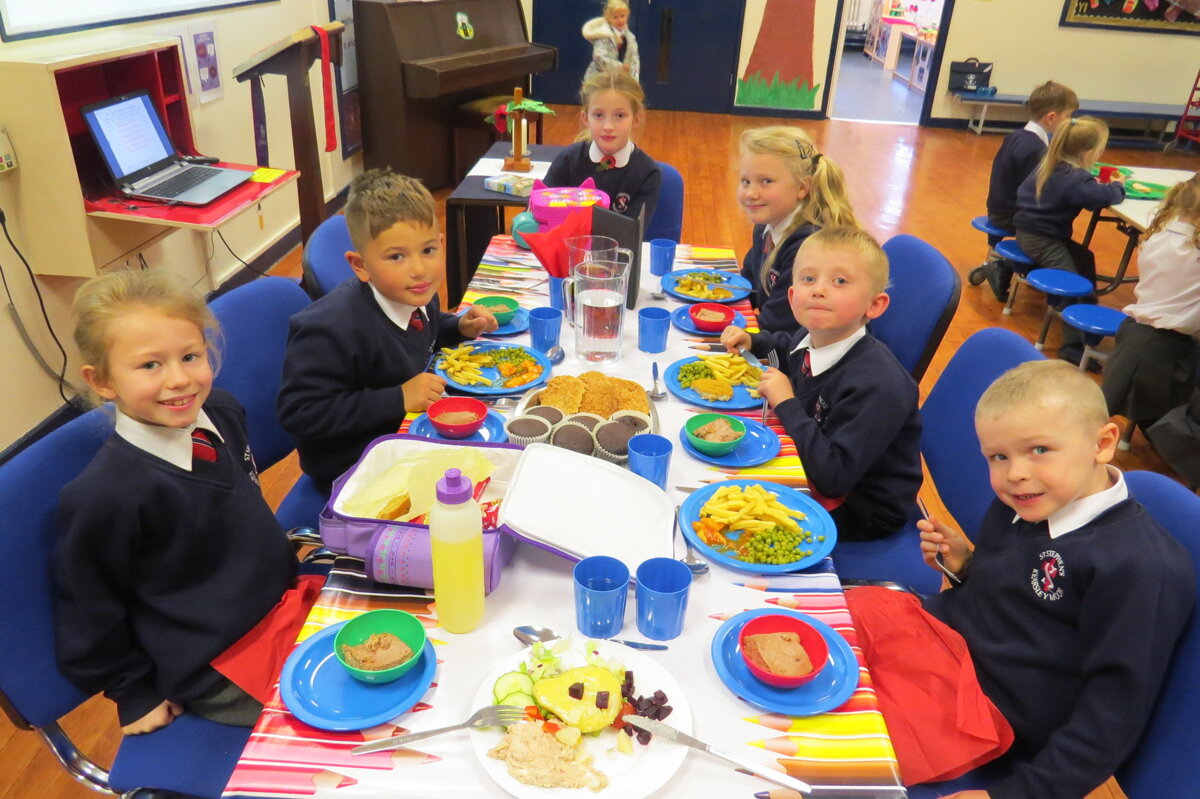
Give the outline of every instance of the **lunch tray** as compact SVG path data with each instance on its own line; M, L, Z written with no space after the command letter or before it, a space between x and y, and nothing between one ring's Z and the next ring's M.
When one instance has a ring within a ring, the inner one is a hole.
M522 395L510 419L527 413L530 408L540 405L535 399L546 386L541 385L527 391ZM647 397L649 407L650 427L648 433L660 434L660 423L655 403Z

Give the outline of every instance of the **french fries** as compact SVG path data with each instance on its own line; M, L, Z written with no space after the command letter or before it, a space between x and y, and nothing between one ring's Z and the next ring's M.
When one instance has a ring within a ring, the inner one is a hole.
M742 356L729 353L699 355L700 360L706 364L712 372L714 377L725 380L734 385L743 385L750 389L752 398L757 396L757 388L761 375L761 370L748 364Z
M745 486L721 486L702 507L699 515L702 520L707 517L718 523L727 531L759 532L777 526L796 532L800 531L799 521L807 518L804 513L785 506L772 494L759 485Z
M473 345L464 344L454 348L442 348L438 365L452 381L461 385L482 385L492 383L491 379L482 376L482 367L493 366L495 362L492 356L488 352L476 353Z

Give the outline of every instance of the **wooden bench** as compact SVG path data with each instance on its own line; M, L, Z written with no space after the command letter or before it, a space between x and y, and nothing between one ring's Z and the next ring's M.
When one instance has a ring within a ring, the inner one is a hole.
M1080 100L1080 108L1075 112L1076 116L1089 115L1105 118L1136 119L1146 121L1145 135L1140 139L1161 142L1168 124L1179 120L1184 110L1184 105L1120 101ZM1028 95L1007 94L983 95L975 92L953 91L953 95L963 104L971 107L971 116L968 120L968 127L978 135L985 131L992 132L1007 132L1008 128L985 125L988 106L1023 106L1027 99Z

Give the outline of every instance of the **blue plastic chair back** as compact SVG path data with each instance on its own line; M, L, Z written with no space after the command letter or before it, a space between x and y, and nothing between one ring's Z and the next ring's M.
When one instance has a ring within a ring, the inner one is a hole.
M662 179L659 197L653 216L646 225L644 236L646 240L661 238L679 242L681 237L684 202L684 185L682 176L676 168L663 162L657 162L662 174Z
M326 219L317 227L305 245L302 255L303 284L314 301L329 292L336 285L353 276L353 272L344 254L354 249L344 215L338 214Z
M959 304L961 292L961 281L955 269L939 251L924 241L911 235L901 234L890 239L882 247L889 259L890 280L887 292L890 298L889 307L881 316L870 323L870 332L887 346L915 380L920 381L941 341Z

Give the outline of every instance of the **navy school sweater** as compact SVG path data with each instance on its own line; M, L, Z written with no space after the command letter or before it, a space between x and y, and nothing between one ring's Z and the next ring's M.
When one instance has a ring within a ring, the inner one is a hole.
M1021 184L1039 165L1048 148L1037 134L1028 130L1022 129L1007 134L993 160L990 176L989 191L986 204L989 219L1011 231L1013 217L1018 210L1017 193Z
M663 176L656 162L640 148L635 147L625 167L603 169L589 157L590 141L581 141L568 146L554 158L544 181L545 185L551 187L577 187L590 177L594 179L597 188L609 195L612 211L636 219L641 209L645 208L644 223L649 225L658 201Z
M769 290L764 292L761 280L761 271L765 257L763 249L767 229L766 225L757 225L754 229L751 246L744 257L741 273L753 286L750 302L758 310L758 325L761 330L769 332L784 332L791 335L800 328L788 300L788 290L792 284L794 259L802 243L820 228L812 225L802 225L794 231L777 246L778 252L773 262L767 280Z
M113 433L83 472L62 490L56 521L62 532L55 551L57 658L65 676L87 694L103 691L117 706L121 725L136 721L167 699L183 703L199 698L221 678L208 664L261 620L292 585L298 566L293 551L262 495L249 454L243 410L230 395L215 389L203 407L220 432L217 462L189 473L143 450Z
M1022 182L1017 194L1018 209L1014 217L1014 225L1017 231L1035 234L1065 241L1072 239L1072 228L1074 220L1082 210L1098 210L1124 201L1126 188L1119 182L1100 184L1088 170L1060 161L1045 183L1040 199L1036 195L1036 173L1030 175Z
M277 408L282 426L296 439L301 467L327 493L333 480L352 466L372 439L396 432L406 414L401 385L425 370L434 351L463 342L456 315L441 312L437 296L425 308L429 320L421 331L401 329L384 314L368 284L352 277L292 317Z
M1138 741L1158 693L1174 645L1192 609L1196 578L1188 552L1131 497L1106 511L1083 527L1051 540L1045 526L1014 520L1014 510L996 500L984 516L964 583L926 599L925 609L964 636L982 688L1015 730L1019 752L1033 753L1008 779L987 789L994 798L1053 799L1085 795L1110 776Z

